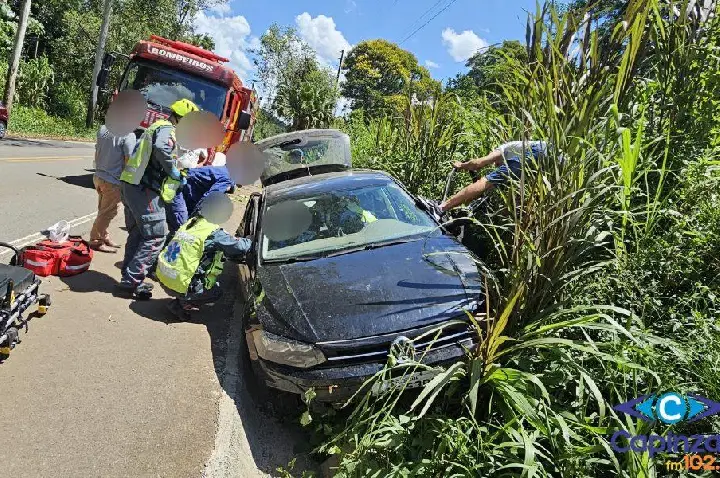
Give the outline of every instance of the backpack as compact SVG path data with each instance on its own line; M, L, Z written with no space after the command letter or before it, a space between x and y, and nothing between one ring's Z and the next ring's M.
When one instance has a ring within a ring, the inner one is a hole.
M88 242L84 240L79 236L69 236L67 241L58 243L47 240L42 241L33 246L26 246L21 253L21 262L22 266L32 271L37 275L42 276L54 275L65 277L79 274L89 269L93 254Z

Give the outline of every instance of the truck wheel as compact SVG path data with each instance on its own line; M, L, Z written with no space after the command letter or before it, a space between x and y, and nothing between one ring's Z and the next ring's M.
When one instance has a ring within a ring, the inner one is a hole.
M5 136L7 128L6 122L0 121L0 139L1 139Z

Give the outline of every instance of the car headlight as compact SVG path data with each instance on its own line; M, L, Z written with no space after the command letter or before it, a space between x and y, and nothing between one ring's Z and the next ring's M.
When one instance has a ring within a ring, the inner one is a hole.
M326 359L323 353L313 345L289 339L261 330L255 330L252 334L253 340L258 356L266 360L299 368L307 368L324 363Z

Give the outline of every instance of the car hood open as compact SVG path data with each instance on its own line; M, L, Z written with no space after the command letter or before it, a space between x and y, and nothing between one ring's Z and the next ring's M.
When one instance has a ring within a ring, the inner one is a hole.
M350 339L403 331L433 324L464 315L463 309L473 309L480 299L481 283L476 264L469 252L452 238L438 235L426 241L420 240L308 261L282 264L265 263L259 270L258 276L265 294L258 317L266 330L311 343Z

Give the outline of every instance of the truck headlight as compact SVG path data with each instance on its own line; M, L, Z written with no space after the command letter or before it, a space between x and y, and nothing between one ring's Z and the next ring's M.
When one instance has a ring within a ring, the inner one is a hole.
M313 345L289 339L261 330L255 330L252 334L253 340L258 356L266 360L299 368L307 368L324 363L326 359L323 353Z

